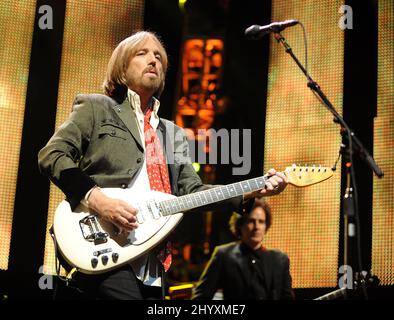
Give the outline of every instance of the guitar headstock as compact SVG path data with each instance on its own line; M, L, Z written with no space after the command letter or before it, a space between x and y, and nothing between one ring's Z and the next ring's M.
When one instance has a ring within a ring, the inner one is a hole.
M331 168L313 165L314 166L298 166L294 164L290 167L286 167L284 172L288 179L289 183L297 187L304 187L312 185L323 181L333 176L333 172Z

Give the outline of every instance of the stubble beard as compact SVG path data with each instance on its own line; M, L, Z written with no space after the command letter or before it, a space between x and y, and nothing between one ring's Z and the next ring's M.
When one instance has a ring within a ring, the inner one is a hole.
M160 77L150 78L152 77L146 78L148 77L144 77L141 83L144 89L152 93L152 94L156 92L160 88L161 82L161 81Z
M137 92L137 93L141 93L144 92L148 94L153 95L160 89L162 82L162 80L160 76L154 77L146 77L144 74L140 79L132 78L128 81L128 87Z

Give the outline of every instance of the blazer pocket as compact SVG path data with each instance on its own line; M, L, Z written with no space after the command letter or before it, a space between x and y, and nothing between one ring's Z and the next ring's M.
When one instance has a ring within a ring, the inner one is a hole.
M127 140L128 136L127 132L126 132L118 127L113 125L106 124L101 126L98 132L98 135L99 139L102 139L106 137L121 138L119 139Z

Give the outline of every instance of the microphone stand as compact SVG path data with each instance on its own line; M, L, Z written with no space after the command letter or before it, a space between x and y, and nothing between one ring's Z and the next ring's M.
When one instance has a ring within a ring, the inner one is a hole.
M355 175L353 165L353 153L357 154L360 158L364 160L378 178L382 178L384 174L372 157L364 147L361 142L339 114L326 96L322 91L320 87L310 76L306 70L294 54L290 46L280 32L274 32L275 39L284 46L285 50L293 59L305 75L308 81L307 85L320 99L323 104L334 116L334 122L338 123L341 127L340 132L343 138L347 137L347 143L341 145L340 152L344 155L346 171L346 189L343 198L344 228L344 284L347 289L352 289L352 269L348 270L348 266L352 267L352 264L349 260L349 242L356 234L356 229L355 222L358 222L356 215L357 213L357 205L353 198L353 191L356 190ZM361 260L359 260L359 267L361 270ZM354 198L357 202L357 197Z

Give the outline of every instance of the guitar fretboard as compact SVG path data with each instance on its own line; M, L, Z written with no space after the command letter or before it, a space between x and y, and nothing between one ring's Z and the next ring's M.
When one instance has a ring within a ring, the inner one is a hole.
M315 300L332 300L337 299L346 295L346 288L340 288L342 289L338 289L332 292L322 296L314 299Z
M247 192L252 192L265 188L265 182L268 177L263 176L256 178L247 180L227 185L212 188L207 190L201 191L171 199L163 201L159 203L161 213L164 216L186 211L217 202L239 196Z

